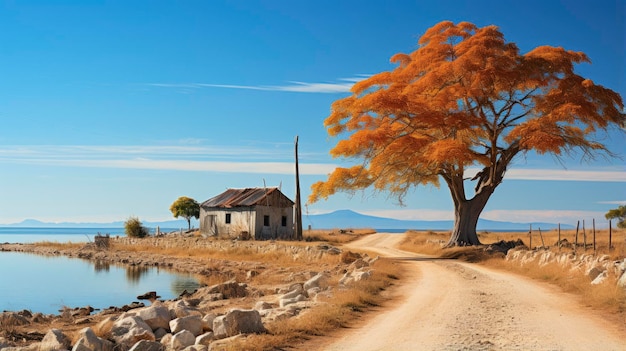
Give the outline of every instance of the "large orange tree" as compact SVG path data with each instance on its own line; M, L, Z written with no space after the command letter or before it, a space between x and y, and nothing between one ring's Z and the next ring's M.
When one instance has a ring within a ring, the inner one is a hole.
M541 46L521 55L515 43L506 42L503 35L496 26L478 27L470 23L441 22L425 32L418 42L418 48L410 54L396 54L390 60L398 65L395 69L374 75L354 85L351 96L335 101L332 105L330 116L324 122L329 135L340 139L331 151L332 156L358 160L355 166L335 169L325 181L313 184L309 201L314 202L340 191L350 192L371 187L395 195L401 203L412 187L428 184L438 186L442 179L448 187L454 204L455 222L448 246L480 244L476 231L478 219L492 193L503 180L508 167L517 155L533 151L540 154L595 156L599 154L612 155L605 145L597 140L598 133L616 126L624 126L625 118L623 102L619 94L575 73L574 64L590 61L584 53L565 50L559 47ZM468 168L479 168L478 172L470 180ZM471 190L466 191L466 183L475 185L472 196Z

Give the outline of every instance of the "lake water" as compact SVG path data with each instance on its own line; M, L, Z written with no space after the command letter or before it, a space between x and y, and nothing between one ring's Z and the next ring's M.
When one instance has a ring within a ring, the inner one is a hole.
M22 227L0 227L0 243L29 243L47 241L63 243L70 242L86 242L93 241L94 236L98 234L109 234L112 236L125 236L125 232L124 228L44 228ZM160 232L168 232L175 231L178 229L172 228L161 228ZM149 228L151 234L154 234L155 228Z
M174 298L184 290L192 291L199 286L195 276L177 273L153 267L138 267L111 265L74 258L48 256L11 252L0 252L0 311L16 311L27 309L33 312L51 313L58 314L58 310L65 306L70 307L83 307L89 305L95 308L103 309L113 306L121 306L137 301L136 297L149 291L155 291L164 299ZM0 243L9 242L20 242L25 243L37 241L68 242L88 242L98 231L115 235L123 235L123 229L117 228L118 232L105 229L89 230L82 228L61 229L57 228L0 228Z

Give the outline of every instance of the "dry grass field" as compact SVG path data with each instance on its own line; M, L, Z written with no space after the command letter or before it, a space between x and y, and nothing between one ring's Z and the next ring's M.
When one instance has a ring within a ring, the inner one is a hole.
M251 335L244 341L232 343L224 350L249 350L253 351L270 350L282 350L298 344L316 336L326 335L339 329L348 327L361 317L362 313L367 311L372 307L379 306L387 300L385 292L401 274L399 266L393 260L379 259L372 267L374 272L370 279L362 281L347 289L339 289L334 292L332 298L325 299L323 304L298 317L272 323L266 326L269 331L267 334Z

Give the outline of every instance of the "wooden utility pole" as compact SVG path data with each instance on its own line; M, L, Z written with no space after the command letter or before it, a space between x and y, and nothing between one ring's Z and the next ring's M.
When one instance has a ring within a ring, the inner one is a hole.
M295 164L296 186L296 192L295 215L295 235L297 240L302 240L303 238L301 202L300 191L299 174L298 151L298 135L295 138Z

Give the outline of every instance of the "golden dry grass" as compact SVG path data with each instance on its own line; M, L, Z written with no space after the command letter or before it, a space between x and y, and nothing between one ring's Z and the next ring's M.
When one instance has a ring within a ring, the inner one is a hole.
M376 232L375 230L371 229L348 229L346 230L335 229L331 230L303 230L303 236L306 242L318 241L325 242L334 243L338 244L345 243L355 240L365 235L372 234Z
M501 241L514 241L520 239L528 246L532 243L533 248L547 246L554 250L559 250L558 241L564 239L572 245L576 243L576 229L561 230L560 235L558 230L541 231L534 229L531 234L527 232L482 232L478 233L479 238L482 243L487 245ZM611 235L611 247L609 251L609 229L600 229L595 231L595 252L594 249L593 230L586 229L583 231L582 226L578 232L578 244L575 248L577 253L585 253L608 254L612 260L626 257L626 229L619 229L613 228ZM400 247L402 250L426 254L441 255L445 251L449 252L459 249L442 249L442 244L446 243L449 237L450 232L416 231L407 231ZM573 250L574 248L562 247L560 251Z
M360 313L367 310L371 307L380 305L386 299L381 293L387 289L401 274L401 266L392 260L380 259L373 264L373 273L370 279L358 283L346 289L335 289L331 298L321 299L323 304L312 309L304 312L298 317L267 324L268 334L252 335L243 341L233 343L228 350L246 350L250 351L273 350L279 350L309 339L313 336L325 335L338 329L346 327L355 321Z
M399 249L406 251L419 253L433 255L440 255L442 252L442 245L446 243L449 237L449 233L429 231L407 231L404 235L400 244Z
M84 243L79 243L69 242L63 243L47 241L43 241L41 242L37 242L36 244L37 246L46 247L59 250L62 249L76 249L81 248L86 244Z
M594 285L590 285L591 281L586 275L573 271L568 267L563 267L555 262L540 266L534 262L528 264L522 265L518 262L499 259L492 259L484 262L482 264L495 269L504 270L528 277L557 286L564 291L576 295L584 305L591 307L595 309L604 311L610 315L622 316L621 321L626 320L626 290L617 286L615 276L611 274L605 283Z
M314 250L307 252L300 251L297 256L292 255L292 247L301 247L308 244L300 242L262 242L256 241L252 244L248 245L231 245L229 240L216 240L221 244L215 247L206 247L190 248L185 246L175 247L168 247L156 246L149 242L145 244L135 244L131 245L120 243L114 243L112 246L113 250L131 252L141 252L155 254L160 254L173 257L192 257L196 259L207 259L252 262L269 262L287 267L296 266L304 264L318 264L323 263L334 264L338 263L339 258L335 255L326 255Z

